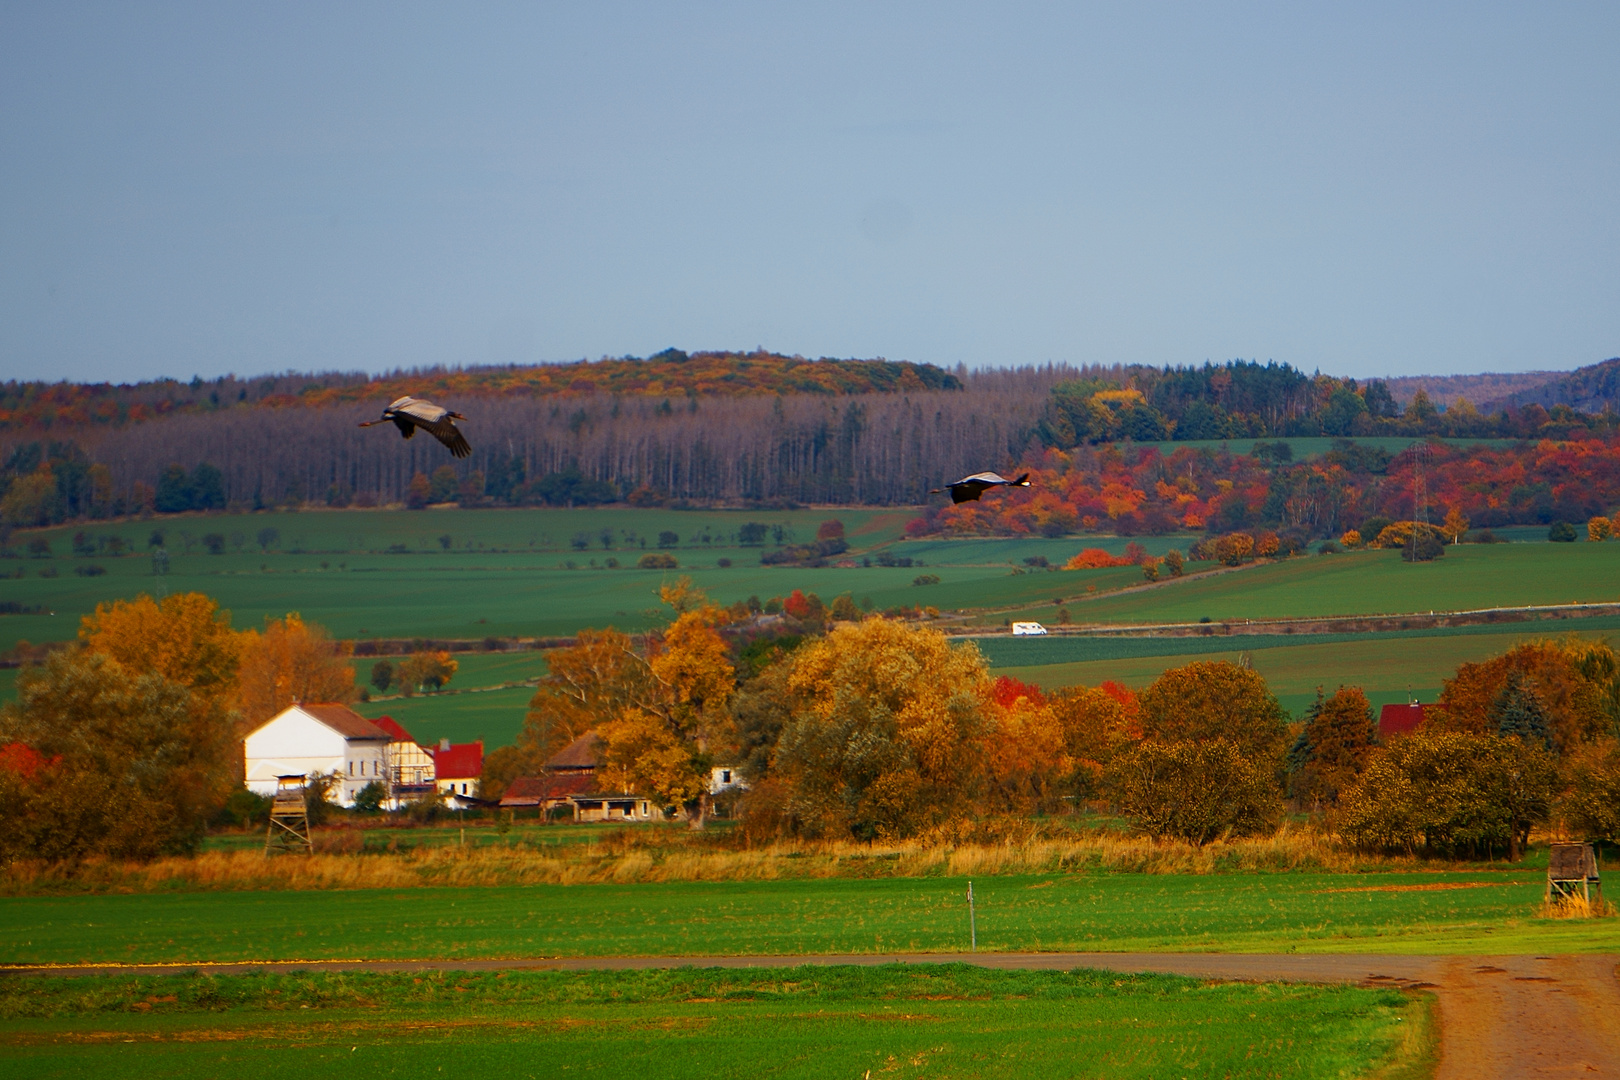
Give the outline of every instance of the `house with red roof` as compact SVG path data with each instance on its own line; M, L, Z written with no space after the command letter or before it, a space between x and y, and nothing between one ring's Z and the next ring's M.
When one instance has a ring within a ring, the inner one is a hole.
M1381 708L1378 723L1379 740L1387 742L1392 736L1410 733L1418 729L1424 721L1427 709L1434 708L1415 702L1386 704Z
M481 740L469 743L452 744L447 737L441 741L437 748L428 752L433 760L437 787L447 804L454 805L454 796L465 796L475 799L479 796L479 786L483 764L483 744Z
M372 721L391 736L386 765L389 793L389 798L385 804L388 809L398 809L436 790L436 768L434 758L424 750L409 732L389 716L384 716Z
M508 788L500 803L503 808L512 809L534 807L544 816L557 806L571 806L576 821L652 821L658 810L647 797L622 789L628 785L606 782L599 765L600 742L594 730L579 737L550 758L543 767L539 776L516 778Z

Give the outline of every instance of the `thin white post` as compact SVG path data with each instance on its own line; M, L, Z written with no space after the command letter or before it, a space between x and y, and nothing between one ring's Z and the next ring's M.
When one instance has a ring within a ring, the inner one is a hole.
M970 914L970 951L976 952L976 919L973 887L970 879L967 888L967 897Z

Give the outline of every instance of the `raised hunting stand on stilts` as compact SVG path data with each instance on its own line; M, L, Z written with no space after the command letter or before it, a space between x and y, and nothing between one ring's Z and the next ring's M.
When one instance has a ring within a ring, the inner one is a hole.
M266 856L279 851L313 854L306 802L305 777L301 775L277 776L277 788L272 806L264 852Z
M1601 901L1601 884L1593 845L1582 843L1552 843L1550 847L1547 891L1546 897L1549 901L1580 895L1589 904L1595 896Z

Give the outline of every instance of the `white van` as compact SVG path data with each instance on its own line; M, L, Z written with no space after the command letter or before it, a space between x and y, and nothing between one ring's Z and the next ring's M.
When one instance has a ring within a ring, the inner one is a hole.
M1012 635L1017 636L1030 636L1045 635L1049 632L1040 622L1013 622L1012 627Z

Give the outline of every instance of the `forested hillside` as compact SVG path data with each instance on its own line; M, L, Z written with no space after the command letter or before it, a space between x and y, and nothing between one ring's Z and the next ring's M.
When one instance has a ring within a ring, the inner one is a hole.
M765 354L681 353L671 350L653 357L540 367L399 373L380 378L340 375L109 387L33 384L8 386L0 492L0 524L15 527L136 513L303 505L579 505L625 500L637 504L918 504L942 483L983 468L1032 468L1044 477L1040 489L998 502L1004 517L968 508L930 524L973 531L1095 528L1144 531L1257 522L1329 535L1347 515L1383 514L1391 460L1366 444L1308 463L1288 461L1285 443L1240 459L1210 447L1225 440L1402 436L1526 441L1522 447L1470 458L1467 505L1482 523L1540 521L1601 510L1614 501L1605 469L1615 443L1616 417L1530 403L1483 413L1461 398L1442 411L1420 390L1402 407L1385 383L1307 375L1287 365L1240 361L1179 368L1047 366L969 371L876 360L809 360ZM410 391L463 412L473 456L457 462L427 435L404 442L391 427L361 430L387 400ZM1584 465L1572 472L1536 446L1575 445ZM1200 441L1197 453L1142 452L1148 445ZM1166 484L1195 485L1172 496L1158 490ZM1104 495L1115 482L1134 496Z

